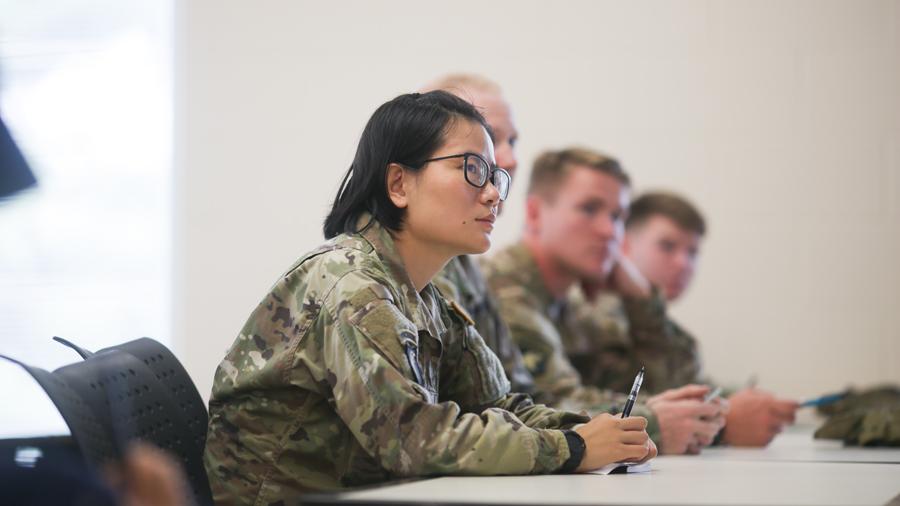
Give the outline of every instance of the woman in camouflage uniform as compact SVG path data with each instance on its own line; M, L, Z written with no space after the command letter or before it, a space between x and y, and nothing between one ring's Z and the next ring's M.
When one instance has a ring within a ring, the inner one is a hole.
M493 165L493 147L485 121L470 104L443 91L403 95L381 106L368 122L323 230L330 241L302 257L281 277L250 317L217 370L212 394L205 462L216 502L249 504L294 503L300 494L419 476L457 474L480 475L568 472L593 469L614 461L649 459L657 453L641 418L589 417L534 405L526 395L511 394L501 366L458 305L445 300L429 281L451 257L487 251L498 204L508 193L509 174Z

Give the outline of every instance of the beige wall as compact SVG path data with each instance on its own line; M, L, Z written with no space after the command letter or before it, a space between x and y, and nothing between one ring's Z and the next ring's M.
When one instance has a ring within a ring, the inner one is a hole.
M898 1L487 2L334 2L193 0L178 3L176 110L176 291L174 336L180 353L203 394L208 395L214 369L255 304L292 260L321 241L321 223L367 118L378 104L451 69L484 73L501 83L514 106L521 135L522 180L538 150L579 142L620 156L640 188L672 188L690 194L708 214L712 226L695 285L673 313L700 337L709 372L720 381L739 383L755 373L763 387L803 397L848 385L900 379L900 19ZM523 186L520 180L495 234L495 245L513 242L522 226Z

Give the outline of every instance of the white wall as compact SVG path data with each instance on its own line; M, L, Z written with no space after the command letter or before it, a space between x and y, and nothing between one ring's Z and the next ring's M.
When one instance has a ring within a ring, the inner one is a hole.
M709 372L719 380L739 383L755 373L764 387L804 397L847 385L900 380L900 124L900 1L873 1L481 2L334 2L195 0L181 3L176 56L176 286L174 336L187 366L204 396L209 394L214 369L255 305L294 258L321 242L321 224L367 118L379 104L444 72L462 70L487 74L504 86L521 130L521 177L495 235L495 245L513 242L521 228L524 181L531 161L541 149L576 143L603 149L621 158L641 188L671 188L691 195L708 215L711 227L695 286L673 313L701 339Z

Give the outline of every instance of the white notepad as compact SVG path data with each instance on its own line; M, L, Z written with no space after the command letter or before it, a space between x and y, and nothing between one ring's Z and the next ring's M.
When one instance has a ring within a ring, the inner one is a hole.
M607 475L613 473L617 474L622 473L643 473L650 472L651 468L650 460L642 464L626 463L612 463L590 472L589 474L594 474Z

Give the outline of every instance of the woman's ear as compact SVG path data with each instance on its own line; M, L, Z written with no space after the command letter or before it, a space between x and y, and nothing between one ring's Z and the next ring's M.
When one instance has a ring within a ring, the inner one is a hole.
M402 209L407 207L409 202L408 186L411 180L410 173L397 163L390 163L386 172L386 186L389 197L395 206Z

